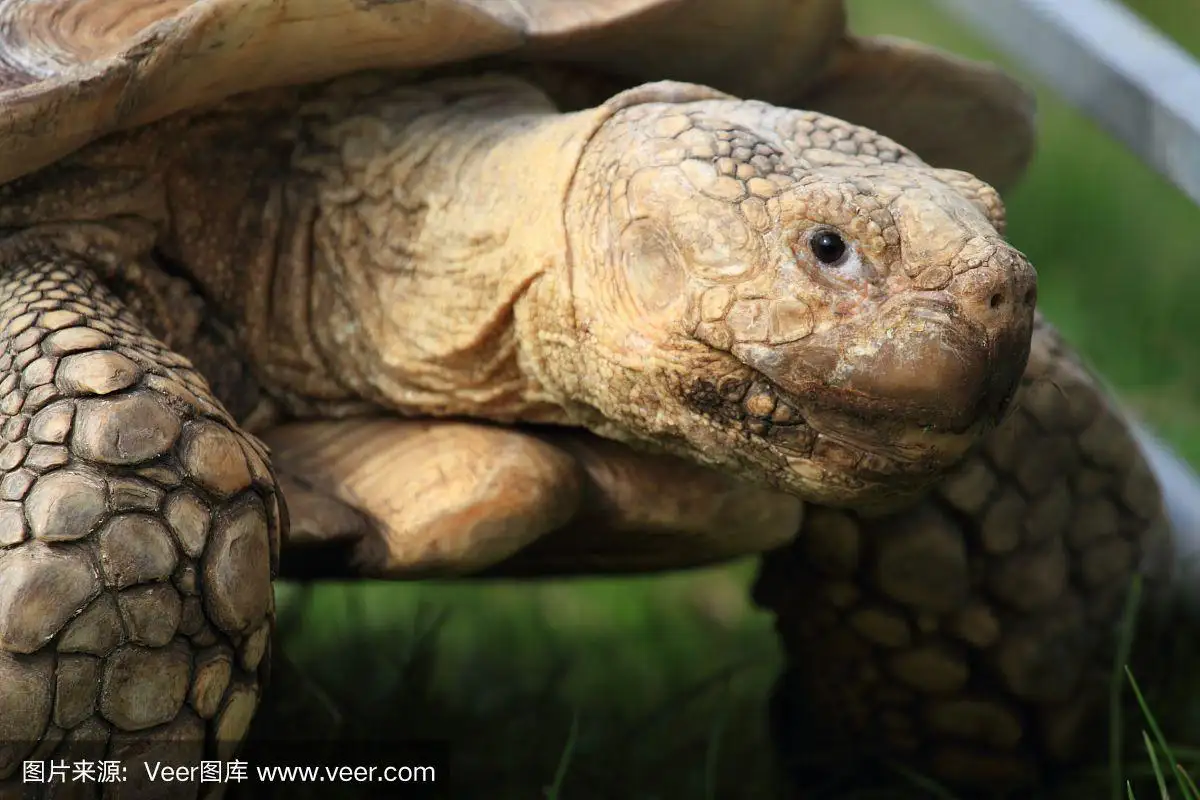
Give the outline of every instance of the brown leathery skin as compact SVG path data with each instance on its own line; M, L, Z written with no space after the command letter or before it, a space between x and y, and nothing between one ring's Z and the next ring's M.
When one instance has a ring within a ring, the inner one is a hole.
M756 602L772 611L790 661L780 708L800 699L828 740L854 743L855 752L895 756L950 784L1024 786L1067 764L1102 755L1107 736L1108 697L1119 621L1132 575L1145 570L1148 590L1167 586L1170 563L1150 557L1166 533L1158 486L1119 412L1049 326L1039 323L1029 366L1009 419L918 505L899 513L873 517L849 511L810 507L796 541L764 558L755 588Z
M18 235L0 243L0 420L0 658L0 784L21 778L20 761L25 756L48 759L83 753L115 760L129 759L129 796L136 796L143 758L170 757L182 763L205 757L229 757L248 727L268 665L274 605L271 586L285 515L262 444L240 431L189 362L157 341L95 277L95 271L79 256Z

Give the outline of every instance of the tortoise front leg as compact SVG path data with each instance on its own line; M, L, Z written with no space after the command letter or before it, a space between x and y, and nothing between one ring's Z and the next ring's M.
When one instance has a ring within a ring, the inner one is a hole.
M385 417L295 422L267 430L263 435L280 467L280 483L287 498L291 524L281 565L285 577L307 579L340 577L397 579L471 574L503 560L574 516L580 500L580 479L569 455L516 431L471 423L406 420Z
M0 252L0 470L0 787L22 779L22 759L58 759L85 751L90 759L127 760L123 795L145 780L142 760L193 764L202 758L228 758L245 733L254 711L267 665L274 610L271 580L284 520L263 446L239 430L190 363L157 341L101 284L85 261L25 242L20 251L11 239Z
M699 565L774 548L791 539L800 525L801 503L796 498L749 485L673 457L642 453L580 430L555 428L538 432L468 422L368 418L287 424L262 434L272 449L288 501L291 526L282 562L284 576L303 578L355 577L402 578L480 574L511 576L643 571Z
M811 510L794 544L765 558L756 587L756 601L772 610L790 662L775 703L785 755L803 758L809 744L794 736L799 712L821 727L821 746L829 746L829 731L858 754L873 751L906 760L946 782L989 787L1027 783L1063 764L1104 755L1108 694L1127 589L1138 570L1147 572L1147 588L1166 587L1165 530L1158 487L1129 428L1110 401L1049 328L1037 330L1030 362L1013 414L919 506L877 519L830 509Z

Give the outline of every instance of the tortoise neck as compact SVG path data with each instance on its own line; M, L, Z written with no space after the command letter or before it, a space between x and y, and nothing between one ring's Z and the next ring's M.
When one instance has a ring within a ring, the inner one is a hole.
M488 77L398 87L361 78L325 86L300 109L301 141L292 160L294 181L312 201L311 218L306 302L310 335L334 381L369 403L403 413L549 422L562 421L562 392L545 365L543 342L571 337L567 241L563 207L578 159L599 112L560 115L541 92L514 78Z

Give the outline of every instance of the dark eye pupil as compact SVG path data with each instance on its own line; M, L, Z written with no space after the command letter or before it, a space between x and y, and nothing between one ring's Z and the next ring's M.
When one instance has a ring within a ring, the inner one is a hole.
M811 250L817 259L824 264L835 264L845 255L847 248L845 241L836 233L826 231L814 235L810 241Z

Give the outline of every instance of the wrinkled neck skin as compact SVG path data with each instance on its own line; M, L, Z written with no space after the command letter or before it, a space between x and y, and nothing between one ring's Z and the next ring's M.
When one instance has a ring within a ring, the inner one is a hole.
M544 363L548 353L570 352L575 346L569 291L568 246L563 221L564 204L584 145L608 113L596 110L561 116L539 90L515 78L496 76L389 88L368 79L337 83L302 110L307 140L293 160L304 180L315 179L317 206L312 227L311 313L313 338L336 381L370 403L407 414L475 417L504 421L573 423L559 378L567 372Z

